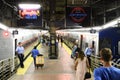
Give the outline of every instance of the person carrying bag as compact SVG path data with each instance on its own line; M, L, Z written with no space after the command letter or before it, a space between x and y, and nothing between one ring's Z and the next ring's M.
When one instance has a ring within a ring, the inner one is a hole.
M85 78L86 71L89 69L86 69L90 66L89 65L87 57L85 57L84 52L80 50L79 50L77 59L75 61L75 67L74 67L76 71L76 79L74 80L84 80Z

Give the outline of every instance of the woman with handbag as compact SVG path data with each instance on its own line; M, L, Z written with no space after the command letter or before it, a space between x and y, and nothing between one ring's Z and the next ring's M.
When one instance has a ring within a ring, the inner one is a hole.
M85 74L87 71L88 66L89 68L89 63L87 57L85 57L84 52L80 50L79 50L78 54L78 58L76 59L75 64L76 75L76 79L74 80L84 80L85 78Z

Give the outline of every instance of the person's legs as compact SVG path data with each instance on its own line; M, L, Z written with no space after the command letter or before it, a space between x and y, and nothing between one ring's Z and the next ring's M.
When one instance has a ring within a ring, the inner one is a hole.
M90 67L91 67L91 61L90 56L87 56Z
M25 55L21 54L21 60L22 58L21 64L22 62L22 68L24 68L24 62L23 64L24 60L24 56Z
M34 67L36 67L36 58L34 56L33 60L34 58Z
M23 62L22 55L20 54L18 54L19 61L20 63L20 65L23 69Z

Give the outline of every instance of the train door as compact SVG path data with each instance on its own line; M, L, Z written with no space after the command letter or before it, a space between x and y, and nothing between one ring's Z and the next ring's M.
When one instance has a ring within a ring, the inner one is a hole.
M99 51L103 48L110 48L111 50L111 39L107 38L99 38Z
M111 50L111 40L107 38L100 38L99 41L99 51L103 48L110 48Z
M17 47L17 39L15 39L15 50ZM17 55L16 52L15 55Z

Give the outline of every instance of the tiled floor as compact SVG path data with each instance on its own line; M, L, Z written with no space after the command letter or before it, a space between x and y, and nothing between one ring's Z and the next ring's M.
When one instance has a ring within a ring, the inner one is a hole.
M9 79L10 80L75 80L75 70L73 69L74 65L74 63L72 59L70 57L70 53L69 55L63 47L59 47L59 55L58 59L49 59L48 56L48 46L42 46L40 49L40 53L42 53L44 55L45 59L45 63L43 68L41 69L42 68L35 69L34 66L33 61L32 63L27 71L24 75L18 75L16 74Z

